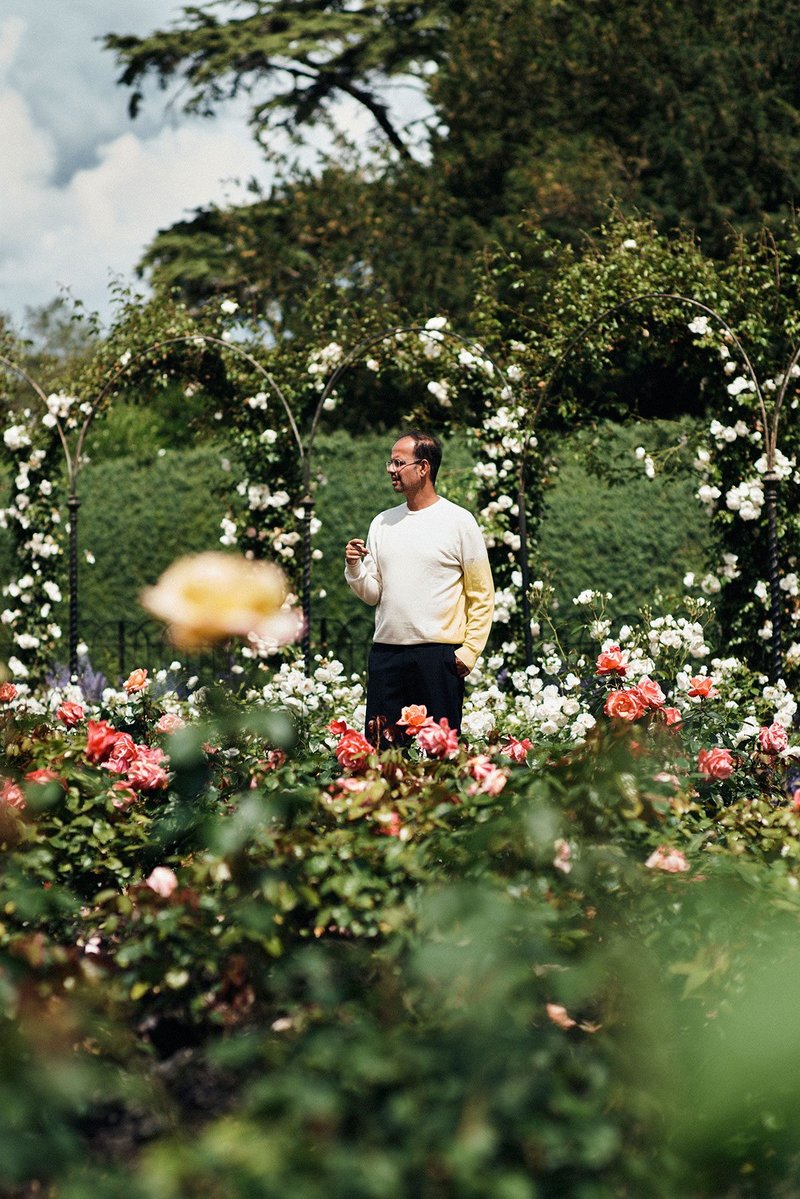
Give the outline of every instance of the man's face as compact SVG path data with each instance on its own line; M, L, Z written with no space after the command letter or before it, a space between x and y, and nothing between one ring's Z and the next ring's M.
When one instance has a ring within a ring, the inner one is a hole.
M421 472L415 454L416 447L412 437L400 438L393 446L390 455L392 465L388 469L393 490L397 493L404 494L419 488ZM404 463L402 467L397 464Z

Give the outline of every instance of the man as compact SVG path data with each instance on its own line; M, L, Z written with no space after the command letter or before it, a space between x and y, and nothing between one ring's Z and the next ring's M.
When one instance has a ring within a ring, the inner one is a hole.
M423 703L434 720L446 718L452 728L460 728L465 679L485 646L492 621L494 594L487 552L477 523L471 513L436 494L435 484L442 454L439 439L415 429L397 439L386 466L393 490L405 502L379 514L371 523L366 543L357 537L349 541L345 549L345 577L352 590L366 603L376 607L375 636L369 658L366 721L367 737L379 747L404 739L396 726L404 706Z

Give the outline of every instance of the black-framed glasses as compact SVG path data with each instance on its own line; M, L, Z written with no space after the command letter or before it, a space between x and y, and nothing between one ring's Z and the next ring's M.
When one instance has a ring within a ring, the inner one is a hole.
M397 459L391 459L386 461L385 466L387 470L398 472L403 469L408 465L419 464L421 460L415 459L407 462Z

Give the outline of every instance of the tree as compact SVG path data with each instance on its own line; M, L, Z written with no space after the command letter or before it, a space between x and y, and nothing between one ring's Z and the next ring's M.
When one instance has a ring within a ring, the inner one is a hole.
M370 0L348 4L347 0L234 0L230 3L213 2L183 9L183 19L169 30L158 30L146 38L109 34L104 41L124 67L120 82L132 88L129 111L135 116L144 98L141 86L146 77L155 76L163 88L182 76L189 93L183 107L188 111L210 116L222 101L244 92L254 96L251 120L259 140L264 140L270 127L277 124L292 132L330 117L333 104L347 96L366 109L387 141L402 158L411 156L403 131L396 127L380 89L386 78L420 73L425 62L440 60L452 3L445 0Z

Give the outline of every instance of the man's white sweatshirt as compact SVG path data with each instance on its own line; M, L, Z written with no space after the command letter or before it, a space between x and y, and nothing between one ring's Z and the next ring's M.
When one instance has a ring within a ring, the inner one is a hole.
M376 606L375 642L398 645L444 642L458 648L458 657L471 669L486 644L493 616L494 591L486 548L475 518L465 509L439 496L431 506L411 511L405 503L377 515L371 524L366 543L368 552L364 559L345 568L345 577L352 590L367 604Z

